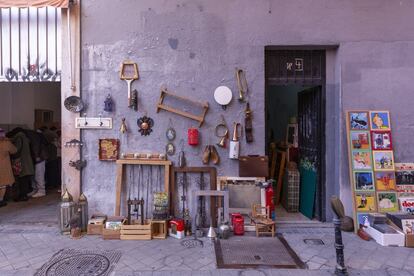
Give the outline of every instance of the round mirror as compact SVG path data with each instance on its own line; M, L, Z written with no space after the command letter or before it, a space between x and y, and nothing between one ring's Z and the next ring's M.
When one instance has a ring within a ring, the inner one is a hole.
M221 105L223 109L226 109L227 106L230 102L232 98L232 92L229 87L225 86L221 86L217 87L214 93L214 98L217 103Z

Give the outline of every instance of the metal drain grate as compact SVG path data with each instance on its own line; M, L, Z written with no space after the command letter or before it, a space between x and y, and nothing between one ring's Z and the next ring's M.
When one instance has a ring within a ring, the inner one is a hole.
M304 268L305 265L282 237L271 238L259 237L261 238L251 237L233 237L227 240L218 240L214 243L217 265L218 268L227 268L238 269L263 267L284 268Z
M76 276L80 275L87 276L108 276L114 268L121 256L121 253L117 251L95 251L83 250L65 249L60 251L56 254L36 272L35 276Z
M324 245L324 242L320 239L305 239L303 240L305 244L312 245Z

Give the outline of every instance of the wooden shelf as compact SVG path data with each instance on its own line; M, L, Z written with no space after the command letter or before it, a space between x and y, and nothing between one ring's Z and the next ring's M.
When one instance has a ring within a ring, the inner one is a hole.
M144 159L146 160L140 159L118 159L116 162L116 164L124 164L129 165L127 164L134 165L158 165L162 166L171 165L172 163L172 161L166 160L150 160Z

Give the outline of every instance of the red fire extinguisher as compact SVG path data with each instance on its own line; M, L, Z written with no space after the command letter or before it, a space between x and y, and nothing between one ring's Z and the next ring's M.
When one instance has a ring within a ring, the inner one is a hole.
M194 146L198 145L199 141L199 133L197 128L189 128L188 131L188 144Z
M265 190L265 200L266 208L268 208L270 212L270 218L274 219L275 217L274 211L275 209L273 198L274 193L272 184L271 186L270 184Z
M235 213L233 214L232 215L232 219L233 231L235 235L244 235L244 220L243 216L239 213Z

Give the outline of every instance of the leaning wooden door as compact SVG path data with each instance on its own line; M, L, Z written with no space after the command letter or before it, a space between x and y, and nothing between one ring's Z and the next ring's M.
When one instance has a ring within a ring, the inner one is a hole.
M300 161L299 168L301 176L300 193L300 212L310 219L315 218L319 220L323 220L324 216L325 196L324 198L324 188L322 184L322 151L323 139L322 132L324 128L323 117L322 86L317 86L303 91L298 94L298 129L299 159Z

